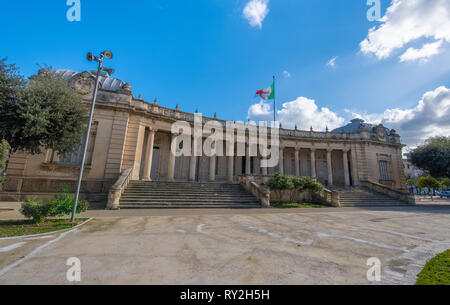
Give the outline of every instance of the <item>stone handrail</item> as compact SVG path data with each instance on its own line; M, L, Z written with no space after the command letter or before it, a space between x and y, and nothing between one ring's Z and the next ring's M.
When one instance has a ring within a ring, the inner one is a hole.
M372 181L366 180L364 181L360 181L361 186L373 191L384 194L391 197L395 198L401 201L406 202L410 204L415 204L415 200L413 196L407 192L401 191Z
M326 204L330 205L334 207L341 207L340 201L340 197L338 192L334 191L324 188L323 190L319 192L317 196L319 200Z
M239 178L240 183L243 187L260 201L262 207L265 208L269 208L270 206L270 191L265 189L260 185L254 181L253 180L251 176L243 175L242 174Z
M108 200L107 207L109 209L119 209L119 206L120 198L125 189L127 188L132 176L133 168L129 168L125 170L124 170L116 182L110 189L108 196Z

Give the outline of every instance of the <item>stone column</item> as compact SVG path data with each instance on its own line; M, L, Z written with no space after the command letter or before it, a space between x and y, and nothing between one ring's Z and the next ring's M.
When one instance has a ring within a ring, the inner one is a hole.
M261 166L263 158L260 158L260 165L262 169L262 175L267 176L268 174L268 169L267 167L263 167Z
M311 176L312 178L316 178L317 177L316 172L316 164L315 153L315 149L311 148Z
M251 171L251 162L250 149L250 145L247 145L246 148L246 174L248 175L252 174Z
M299 148L295 148L295 174L296 176L300 176L300 163L299 156L300 150Z
M210 157L209 172L209 181L215 181L216 163L216 156L212 156Z
M153 154L154 143L156 130L150 128L148 135L148 138L146 151L144 168L143 175L143 180L146 180L151 181L151 174Z
M175 162L176 158L173 152L172 151L172 143L177 134L172 134L171 139L171 143L169 147L169 154L168 171L167 180L170 181L174 181Z
M227 171L228 177L228 181L229 183L233 183L234 181L234 156L229 156L228 159L228 173Z
M193 138L192 141L192 147L190 161L190 165L189 180L191 181L195 181L196 179L196 174L197 158L195 155L195 142Z
M280 147L279 164L279 173L284 174L284 148L282 147Z
M343 162L344 170L345 184L346 186L350 186L350 179L349 172L348 161L348 157L347 155L349 150L343 150Z
M352 172L353 184L354 186L358 186L359 184L358 174L357 165L357 161L355 151L353 148L351 151L351 162Z
M329 186L333 186L333 179L332 162L332 149L328 149L327 152L327 164L328 180L328 184Z

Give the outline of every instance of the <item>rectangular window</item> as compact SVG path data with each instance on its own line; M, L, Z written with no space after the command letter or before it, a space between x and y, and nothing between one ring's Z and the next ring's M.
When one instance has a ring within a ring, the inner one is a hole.
M379 161L380 173L380 180L383 181L389 181L390 179L388 169L388 162L386 161Z
M73 150L63 155L60 155L58 163L65 165L80 165L82 156L82 152L84 144L84 134L82 143L78 144ZM98 126L98 122L94 122L91 127L91 130L89 142L87 149L85 165L91 165L92 161L95 143Z

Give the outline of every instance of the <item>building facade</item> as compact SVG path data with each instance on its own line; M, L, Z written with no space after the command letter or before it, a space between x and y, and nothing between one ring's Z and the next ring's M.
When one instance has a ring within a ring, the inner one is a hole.
M258 155L228 156L184 156L176 157L171 151L171 142L176 135L172 133L172 124L177 121L187 122L193 128L195 114L181 111L178 107L171 109L158 105L157 101L150 103L133 97L131 85L120 80L108 78L105 74L101 80L88 149L85 174L83 178L82 193L90 198L105 196L124 170L132 168L132 180L194 181L205 182L211 181L235 183L242 174L269 175L279 172L290 175L315 177L323 184L329 186L359 186L361 181L371 181L402 191L406 191L406 181L403 167L401 138L394 130L390 130L381 125L374 126L357 119L346 126L332 131L319 132L312 130L306 131L279 128L280 144L279 148L280 156L278 165L270 168L261 167L262 157ZM61 156L50 150L46 151L39 155L31 155L19 152L12 155L8 167L7 176L3 190L3 196L20 194L24 196L49 195L64 187L75 188L81 156L81 145L72 152ZM87 107L89 106L95 81L94 77L89 71L80 73L66 70L57 70L54 72L68 80L69 84L82 94ZM203 117L203 124L213 120L224 126L226 121Z

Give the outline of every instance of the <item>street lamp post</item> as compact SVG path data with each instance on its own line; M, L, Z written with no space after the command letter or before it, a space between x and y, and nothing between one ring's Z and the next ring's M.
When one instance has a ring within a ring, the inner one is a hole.
M111 51L105 51L100 54L100 57L95 56L91 53L86 54L89 61L94 61L98 62L98 67L96 77L94 90L92 100L86 134L84 135L83 151L78 179L71 219L71 223L75 221L77 206L79 198L82 180L84 170L87 151L88 144L90 135L91 125L92 123L99 83L100 79L101 71L104 70L109 74L112 74L113 70L107 68L103 68L103 58L112 59L113 55Z

